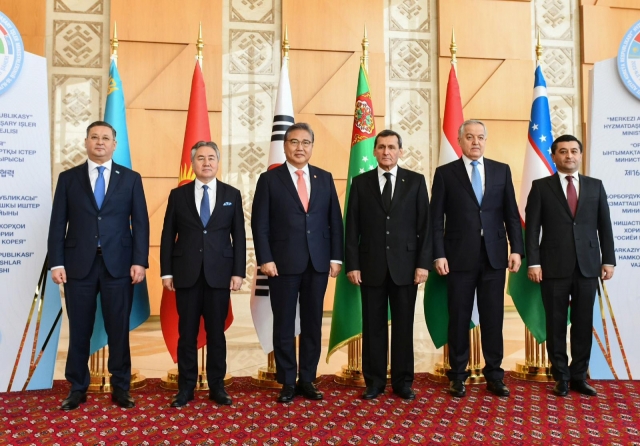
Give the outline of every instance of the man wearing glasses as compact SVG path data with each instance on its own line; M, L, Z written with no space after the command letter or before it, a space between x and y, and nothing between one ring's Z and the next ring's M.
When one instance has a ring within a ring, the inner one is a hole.
M313 400L321 400L323 396L314 385L321 349L321 333L323 302L329 276L336 277L340 271L343 257L343 229L339 202L332 176L329 172L308 164L313 149L314 133L307 123L296 123L288 128L284 135L286 163L261 175L258 181L254 197L251 222L258 265L268 278L273 316L273 341L277 381L283 386L277 401L284 403L291 402L296 393ZM295 340L295 318L298 299L300 304L299 368L296 361Z

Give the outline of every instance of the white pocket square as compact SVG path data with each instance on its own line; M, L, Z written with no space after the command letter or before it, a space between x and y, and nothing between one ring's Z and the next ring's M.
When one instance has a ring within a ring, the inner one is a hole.
M225 202L224 201L223 206L230 206L233 204L230 202Z

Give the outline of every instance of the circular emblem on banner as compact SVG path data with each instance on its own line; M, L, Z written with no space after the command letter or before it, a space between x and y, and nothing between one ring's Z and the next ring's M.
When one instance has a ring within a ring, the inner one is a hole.
M636 97L640 100L640 20L630 28L625 35L620 45L617 60L619 74L625 87Z
M369 104L365 101L358 99L356 103L354 125L362 132L366 134L371 134L373 131L374 123L372 110Z
M24 60L24 46L20 35L17 29L13 23L4 13L0 12L0 95L8 90L19 76Z

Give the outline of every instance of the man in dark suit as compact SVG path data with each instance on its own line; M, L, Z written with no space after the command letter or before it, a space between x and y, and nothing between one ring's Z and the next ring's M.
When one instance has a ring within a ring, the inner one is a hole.
M373 154L378 162L378 168L357 176L352 181L346 217L346 265L347 277L353 284L361 287L363 331L362 367L366 386L362 398L373 399L383 393L387 380L388 308L391 308L391 377L393 392L404 399L415 399L415 394L411 388L414 377L413 331L416 296L418 284L425 282L431 265L431 242L428 236L428 222L429 200L424 176L398 167L397 162L402 153L402 140L399 134L391 130L384 130L375 137Z
M450 382L449 393L460 398L466 394L464 383L469 374L466 369L469 358L469 328L476 292L482 337L482 347L485 363L483 373L487 381L487 390L499 396L508 396L510 392L503 382L504 371L501 367L503 356L503 334L505 269L518 272L524 252L521 226L509 165L483 158L488 133L483 122L469 119L459 128L459 141L463 154L462 158L436 168L432 189L431 211L433 235L433 257L438 274L447 276L449 320L448 335L450 370L448 374ZM508 253L507 234L512 254Z
M224 388L224 376L226 372L226 341L224 331L230 298L230 292L240 290L246 267L246 243L243 208L240 191L216 179L220 157L219 149L215 143L200 141L193 146L191 153L192 167L196 177L194 181L172 190L169 197L162 231L160 252L162 281L165 288L176 293L176 304L179 317L178 363L179 379L179 391L171 403L171 407L181 407L193 399L198 376L197 341L201 315L204 319L207 336L207 351L206 368L211 400L222 405L232 405L232 400Z
M578 174L582 156L582 143L572 135L564 135L557 138L551 146L552 158L557 168L556 174L533 181L526 205L526 246L529 260L528 279L540 284L546 318L547 344L548 355L552 365L552 373L556 382L553 392L560 396L567 396L569 388L585 395L596 395L596 390L586 382L592 342L593 309L598 279L607 280L612 278L616 261L613 235L606 193L601 180ZM572 362L569 366L566 348L567 317L570 304Z
M288 128L284 136L285 164L262 174L257 183L252 212L252 228L257 261L268 278L273 316L273 340L277 382L283 385L278 402L291 402L296 392L311 400L322 399L323 395L314 385L321 348L321 333L323 302L329 276L336 277L340 270L343 257L343 229L339 202L332 176L329 172L308 164L313 149L314 133L307 123L296 123ZM295 345L295 318L298 299L300 306L299 364L299 379L296 387L297 367Z
M129 320L133 298L133 285L143 281L148 263L149 241L149 221L141 177L138 173L112 162L112 155L116 148L116 131L107 122L97 121L88 126L85 142L88 158L87 162L60 174L53 202L48 241L48 254L54 283L64 284L66 308L69 320L69 347L65 375L72 388L60 407L65 410L75 409L86 400L86 392L90 381L88 361L97 303L97 293L101 294L101 304L109 348L108 370L111 374L112 400L122 407L129 408L135 404L130 395L131 363L129 341Z

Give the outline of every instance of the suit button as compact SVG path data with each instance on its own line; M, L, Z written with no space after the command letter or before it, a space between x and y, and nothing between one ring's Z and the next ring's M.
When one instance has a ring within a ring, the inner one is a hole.
M203 249L202 248L198 251L203 252Z
M389 234L391 232L387 231L386 230L386 234Z
M573 225L575 226L576 224L574 221Z
M388 246L386 246L386 249L390 249L390 247Z
M307 234L310 234L311 231L309 230L307 230Z
M482 211L482 210L480 210L479 212L481 215Z
M97 239L99 237L97 235L93 237Z
M390 219L390 216L387 216L387 219Z
M206 234L207 234L207 230L204 230L203 233Z
M309 214L307 212L306 217L309 217Z
M98 217L98 220L101 220L101 217Z

